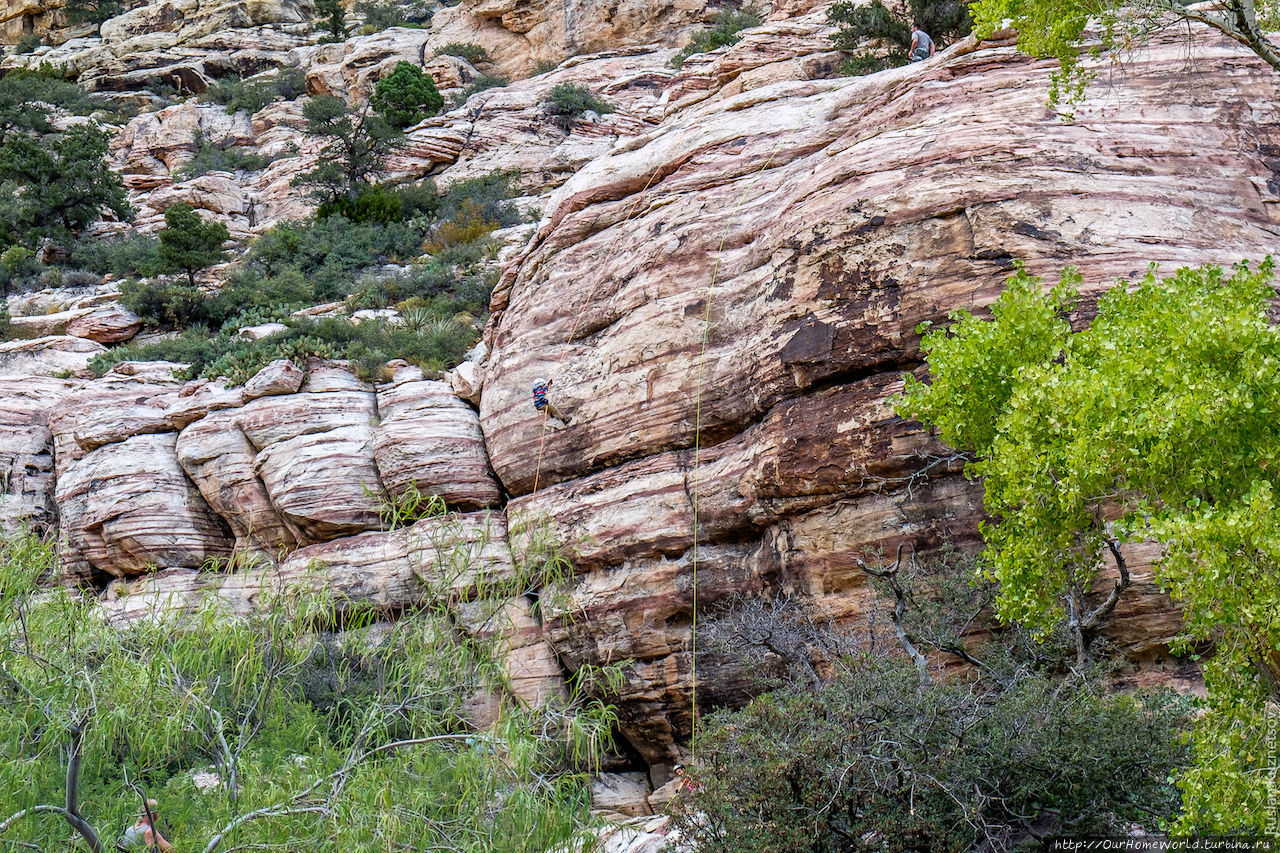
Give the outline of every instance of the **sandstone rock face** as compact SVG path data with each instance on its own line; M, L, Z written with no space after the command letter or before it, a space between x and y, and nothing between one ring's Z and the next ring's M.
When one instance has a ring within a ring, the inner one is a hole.
M0 375L22 376L26 375L47 376L78 373L86 370L89 361L94 355L105 351L105 347L96 342L74 336L53 335L34 339L0 342Z
M138 574L155 567L199 567L212 558L229 557L232 542L219 518L212 512L179 466L175 451L176 435L170 434L136 436L92 450L58 477L56 493L62 527L70 545L69 561L82 562L119 577Z
M400 497L411 487L424 495L438 495L451 508L472 509L495 506L500 498L498 485L490 470L477 414L443 382L421 380L393 384L379 388L377 402L380 421L374 432L374 457L385 488L392 497Z
M111 304L88 312L72 319L68 324L66 330L67 334L105 344L123 342L133 337L141 329L142 321L129 310L117 304Z
M57 512L54 497L55 482L52 437L48 424L49 412L58 402L75 392L78 382L40 377L0 377L0 535L13 534L26 525L38 531L50 529L55 523Z
M852 626L877 604L857 563L865 549L909 543L921 551L974 538L981 489L956 477L957 460L888 406L902 371L919 363L917 325L957 307L980 308L994 298L1016 259L1047 277L1076 263L1095 294L1119 277L1141 276L1150 260L1166 265L1226 263L1270 252L1280 231L1266 147L1238 144L1237 128L1258 139L1276 131L1277 114L1260 115L1249 105L1275 97L1276 76L1226 45L1213 42L1214 72L1173 75L1178 46L1162 42L1117 86L1066 124L1044 107L1045 69L1007 47L966 43L931 63L853 80L809 80L803 63L773 62L673 105L660 127L594 160L557 191L528 250L508 266L495 298L480 418L494 469L520 511L549 516L573 552L580 578L565 609L579 616L549 627L552 642L567 664L637 658L622 711L624 730L651 762L663 758L661 744L687 738L694 513L699 524L698 610L737 590L774 589L803 594L820 612ZM528 398L537 376L554 379L552 400L572 422L548 429ZM1169 604L1148 585L1130 605L1167 637ZM750 63L761 48L746 40L695 71L713 79L736 61ZM1181 122L1196 92L1211 98L1220 122L1213 128ZM741 686L728 672L700 675L699 694L728 698ZM1142 644L1121 619L1115 636L1136 652ZM1223 65L1238 72L1228 89L1216 82Z

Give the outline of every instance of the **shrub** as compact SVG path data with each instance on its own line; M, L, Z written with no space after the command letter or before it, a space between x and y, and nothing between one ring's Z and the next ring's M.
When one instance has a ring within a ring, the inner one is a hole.
M44 45L43 39L40 35L33 33L26 33L17 40L14 46L14 52L17 54L30 54L40 47Z
M762 24L762 18L752 9L725 9L719 13L711 27L702 29L694 33L690 42L672 58L671 63L676 68L682 67L683 62L693 55L706 52L736 43L741 37L739 31Z
M454 56L465 60L473 65L491 61L485 48L479 45L471 43L450 43L436 50L436 56Z
M312 195L322 202L344 198L353 199L369 188L373 181L385 169L386 158L403 140L400 130L372 106L356 111L341 99L330 96L321 96L309 100L303 108L307 134L325 140L317 167L294 178L293 185L312 187ZM404 94L404 90L393 86L387 94ZM404 66L413 69L408 63L399 63Z
M489 89L509 86L509 81L499 76L481 75L453 96L452 107L456 108L463 105L473 95Z
M387 224L404 220L404 208L402 200L396 193L378 184L362 192L354 199L343 197L322 203L317 210L317 218L324 219L336 215L341 216L353 223L376 223Z
M169 208L165 213L166 227L160 231L157 258L159 269L163 272L186 271L190 287L195 289L195 273L221 261L226 253L222 246L230 237L225 224L215 221L205 222L190 204L180 203Z
M1177 811L1178 795L1168 775L1187 760L1180 734L1187 722L1188 702L1170 693L1113 695L1094 682L1062 682L1036 673L922 684L915 668L905 660L867 654L843 663L834 681L819 690L791 686L757 699L740 712L721 712L710 718L698 742L699 763L690 771L700 787L679 805L675 823L695 840L698 853L810 853L1007 850L1036 841L1028 826L1041 823L1040 833L1083 827L1100 834L1125 835L1134 824L1154 830Z
M240 78L220 80L211 85L200 96L200 100L226 105L228 115L240 111L255 113L279 98L288 101L294 100L305 93L305 75L300 69L286 68L273 74L249 79Z
M342 0L316 0L314 10L318 18L316 22L330 34L324 41L333 42L340 41L346 38L348 27L346 21L346 12Z
M156 271L159 242L154 236L135 234L112 239L96 237L83 238L70 247L68 260L70 264L100 274L110 274L117 277L141 276L150 275Z
M69 23L74 24L89 23L100 24L109 19L121 14L124 10L122 3L117 0L66 0L63 9Z
M377 82L373 96L370 101L371 106L385 117L393 127L405 128L439 112L443 106L443 99L436 87L433 79L420 68L410 63L402 61L397 63L391 74Z
M362 33L370 34L394 27L425 28L431 26L432 12L428 5L420 0L409 2L376 2L376 0L363 0L355 5L354 10L364 18Z
M223 148L206 140L200 131L196 131L194 142L197 148L194 158L175 172L175 176L182 178L192 178L216 171L234 172L239 171L258 171L267 167L273 160L269 157L258 154L246 154L238 148Z
M573 119L591 111L601 114L610 113L614 111L611 105L595 97L590 89L582 85L570 83L562 83L552 87L543 102L544 107L556 123L567 129Z
M0 80L0 110L12 110L22 105L37 106L42 110L44 105L54 106L79 115L85 115L103 107L102 100L86 92L68 77L64 69L43 61L37 68L16 68L9 71Z

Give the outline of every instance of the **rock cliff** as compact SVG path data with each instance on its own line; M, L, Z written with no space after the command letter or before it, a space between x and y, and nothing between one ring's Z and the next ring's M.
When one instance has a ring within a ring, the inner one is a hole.
M1180 38L1157 41L1099 84L1071 122L1044 106L1049 66L1020 55L1005 41L965 41L928 62L861 78L837 78L822 7L775 4L769 20L733 46L670 68L676 31L709 15L705 4L532 4L466 0L427 31L398 30L328 46L302 45L290 26L301 5L238 6L256 26L173 40L150 6L105 26L100 37L45 50L68 60L103 52L88 76L106 89L131 75L180 66L207 76L212 60L305 67L312 92L367 90L369 68L405 57L422 62L445 40L484 43L507 72L582 49L553 73L475 95L462 106L413 128L394 173L447 180L516 167L542 219L508 254L486 335L487 354L459 370L452 385L401 367L387 383L366 385L340 363L274 364L243 387L175 379L171 366L126 364L99 380L52 378L83 365L128 318L52 322L39 339L0 345L0 524L58 528L69 579L92 583L121 619L210 590L247 605L262 586L307 580L393 610L442 595L465 626L470 595L529 557L528 521L546 518L573 563L574 577L540 595L542 622L524 596L515 597L507 663L520 695L535 698L580 666L632 660L619 702L624 737L644 761L660 766L678 757L691 732L693 619L736 595L783 592L809 601L820 616L862 633L879 606L858 563L870 551L973 543L982 489L962 478L959 459L888 405L905 372L920 369L918 324L989 304L1017 262L1046 277L1075 264L1090 296L1147 268L1259 258L1277 246L1278 77L1241 49L1205 36L1190 67ZM262 171L180 181L172 174L192 154L192 133L270 151L297 140L297 107L275 103L250 118L189 102L131 120L117 139L117 158L148 229L176 199L226 215L242 237L307 210L288 181L315 159L308 147ZM1142 667L1160 666L1179 617L1150 581L1151 549L1134 551L1137 585L1113 619L1112 637ZM557 81L589 82L618 106L617 114L554 129L539 113L541 95ZM699 703L739 702L749 688L744 674L727 665L698 670ZM399 527L384 517L387 504L414 492L440 495L452 514ZM567 423L534 410L529 390L537 377L552 379L552 399Z

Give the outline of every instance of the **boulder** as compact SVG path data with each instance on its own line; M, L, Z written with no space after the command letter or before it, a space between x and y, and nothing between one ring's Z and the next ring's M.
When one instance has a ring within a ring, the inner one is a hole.
M132 312L120 305L113 303L81 314L70 320L66 328L66 334L102 343L119 343L133 338L142 327L142 321Z
M0 376L53 376L59 374L77 374L87 371L88 363L92 357L107 350L104 346L94 341L72 336L52 335L35 339L0 342Z

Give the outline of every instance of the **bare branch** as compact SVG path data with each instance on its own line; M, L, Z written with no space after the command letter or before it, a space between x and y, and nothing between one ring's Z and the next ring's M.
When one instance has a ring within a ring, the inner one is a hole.
M887 581L895 597L895 605L890 614L890 619L899 643L918 670L922 683L931 684L933 680L929 670L928 661L917 647L902 621L906 610L907 594L899 579L898 573L902 563L904 544L899 542L894 562L889 566L879 569L874 569L865 565L862 560L858 560L859 567L868 575Z

